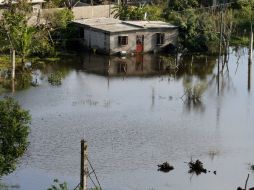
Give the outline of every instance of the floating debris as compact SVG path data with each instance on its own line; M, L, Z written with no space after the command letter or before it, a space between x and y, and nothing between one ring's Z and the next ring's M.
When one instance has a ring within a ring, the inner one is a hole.
M194 162L191 160L188 164L190 169L189 172L190 173L196 173L196 175L198 175L202 173L207 173L207 168L206 170L203 166L203 163L201 161L197 160Z
M165 162L162 164L156 165L160 168L157 169L159 170L157 171L168 172L174 169L175 168L168 163L169 162Z
M254 165L252 165L251 164L250 169L254 171Z

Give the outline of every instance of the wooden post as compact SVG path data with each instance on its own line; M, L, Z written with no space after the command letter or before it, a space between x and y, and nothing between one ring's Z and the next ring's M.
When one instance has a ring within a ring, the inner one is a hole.
M223 13L221 10L220 17L220 35L219 50L218 65L217 76L218 74L217 79L217 92L219 96L220 93L220 62L221 58L222 44L222 38L223 36L222 31L223 33L222 29L223 31Z
M252 90L251 89L251 63L249 60L248 67L248 91Z
M15 78L15 51L16 50L12 49L11 54L12 68L12 80L16 79Z
M249 52L249 62L252 63L253 53L253 36L252 25L251 23L251 28L250 39Z
M87 147L87 143L83 138L81 141L81 162L80 179L80 186L81 190L87 190L87 178L89 173L88 172L88 162L87 158L88 156Z

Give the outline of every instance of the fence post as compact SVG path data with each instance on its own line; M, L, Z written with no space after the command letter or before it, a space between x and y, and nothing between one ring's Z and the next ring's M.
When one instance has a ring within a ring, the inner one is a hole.
M80 179L80 186L81 190L87 190L87 185L88 169L88 162L87 158L88 156L87 147L87 143L83 138L81 141L81 162Z
M12 78L14 81L15 77L15 51L16 50L12 49L11 54L12 68Z
M250 38L249 53L249 59L250 65L252 63L253 55L253 36L252 23L251 26Z

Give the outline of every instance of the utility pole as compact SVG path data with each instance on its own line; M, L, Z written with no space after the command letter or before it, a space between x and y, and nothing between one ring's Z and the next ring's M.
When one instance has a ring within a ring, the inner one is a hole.
M87 178L89 173L88 172L88 158L87 160L88 156L87 147L88 147L87 143L83 138L81 141L81 160L80 181L80 186L81 190L87 190Z

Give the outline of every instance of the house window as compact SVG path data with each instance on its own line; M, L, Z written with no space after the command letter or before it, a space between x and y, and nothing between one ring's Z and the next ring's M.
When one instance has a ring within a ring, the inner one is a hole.
M161 45L164 44L165 40L165 34L163 33L156 33L156 43L157 45Z
M120 46L127 45L128 45L128 36L119 36L118 39L118 43Z

